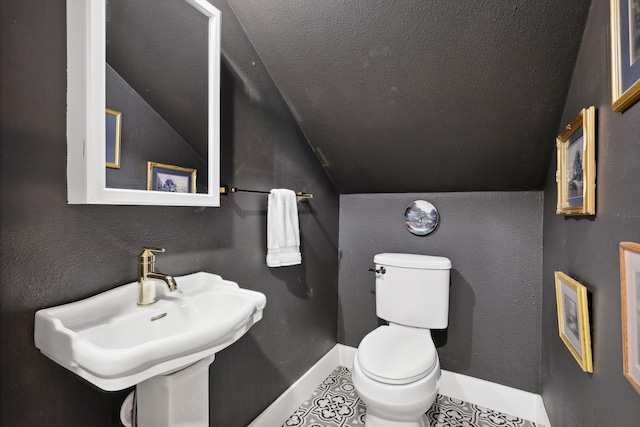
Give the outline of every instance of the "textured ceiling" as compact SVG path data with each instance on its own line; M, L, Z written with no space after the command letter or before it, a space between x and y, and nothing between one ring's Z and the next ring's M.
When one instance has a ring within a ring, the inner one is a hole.
M340 193L514 190L540 189L543 185L590 3L586 0L472 0L374 1L228 0L247 34Z

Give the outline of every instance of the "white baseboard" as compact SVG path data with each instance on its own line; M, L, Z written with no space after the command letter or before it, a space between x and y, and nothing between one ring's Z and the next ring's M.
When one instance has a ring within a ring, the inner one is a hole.
M512 415L534 422L540 427L551 427L541 396L536 394L465 375L442 370L439 392L444 395Z
M453 372L442 370L440 393L453 398L462 400L535 422L540 427L551 427L542 400L539 395ZM270 427L283 425L291 414L308 398L319 384L338 366L344 366L352 370L356 348L337 344L332 349L252 422L248 427Z
M286 421L311 394L334 369L341 365L341 358L340 346L338 343L324 356L292 385L277 399L258 416L248 427L267 427L282 426Z
M340 344L337 345L339 351L340 361L340 366L343 366L351 370L353 369L353 363L357 348L352 347Z

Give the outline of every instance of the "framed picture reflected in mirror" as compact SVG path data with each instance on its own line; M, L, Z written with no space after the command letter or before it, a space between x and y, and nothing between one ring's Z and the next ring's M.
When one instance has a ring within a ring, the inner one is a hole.
M106 168L120 169L121 149L121 137L122 113L118 111L110 109L106 109Z
M154 191L172 192L179 193L196 193L196 169L170 165L154 162L147 162L147 190Z

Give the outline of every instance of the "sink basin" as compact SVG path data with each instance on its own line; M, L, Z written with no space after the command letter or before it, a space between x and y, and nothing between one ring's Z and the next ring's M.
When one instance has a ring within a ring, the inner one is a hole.
M240 288L237 284L210 273L199 272L175 278L179 290L170 292L164 283L157 282L157 302L150 306L141 307L136 304L138 291L138 282L126 284L83 300L38 311L35 316L34 338L36 347L51 359L102 389L109 391L121 390L140 383L152 377L172 373L214 354L235 342L255 323L261 319L267 298L262 293Z

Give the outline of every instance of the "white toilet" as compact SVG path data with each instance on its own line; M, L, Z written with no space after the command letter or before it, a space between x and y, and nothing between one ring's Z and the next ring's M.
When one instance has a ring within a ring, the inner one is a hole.
M445 329L448 324L449 292L451 261L444 257L411 254L383 253L375 256L376 272L376 310L378 317L388 321L390 326L380 326L363 338L355 356L353 370L353 384L358 394L367 406L366 427L429 427L425 413L432 405L438 392L440 376L440 366L438 357L429 329Z

